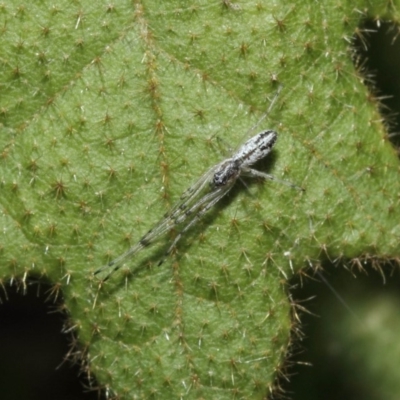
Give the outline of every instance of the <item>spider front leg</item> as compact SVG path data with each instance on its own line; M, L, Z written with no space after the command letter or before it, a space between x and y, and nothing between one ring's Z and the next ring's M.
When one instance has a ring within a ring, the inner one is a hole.
M164 262L166 258L171 252L181 238L195 223L199 221L201 217L221 199L230 189L233 185L229 185L229 187L221 187L217 189L213 192L205 196L206 200L204 198L201 200L201 203L205 204L203 208L201 208L193 218L177 235L168 249L165 253L162 259L159 261L158 266L159 266Z

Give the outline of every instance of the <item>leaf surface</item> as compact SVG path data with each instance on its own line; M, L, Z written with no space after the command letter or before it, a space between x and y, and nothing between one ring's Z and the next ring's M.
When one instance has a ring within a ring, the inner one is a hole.
M361 17L351 5L305 3L292 5L221 1L169 2L144 1L105 3L59 1L51 4L2 5L3 45L0 100L2 131L0 146L2 276L45 275L62 288L71 321L89 355L91 373L120 396L128 398L263 398L270 388L290 340L291 306L285 291L285 277L316 261L368 256L395 257L398 253L399 225L394 215L398 202L398 157L385 136L381 120L352 64L347 45ZM138 255L101 287L91 273L130 247L167 212L189 185L257 131L248 131L264 113L280 82L285 87L267 121L256 129L273 128L280 136L273 154L256 168L305 187L304 193L273 182L247 181L239 185L188 233L161 268L155 266L174 233ZM221 153L216 137L229 149Z

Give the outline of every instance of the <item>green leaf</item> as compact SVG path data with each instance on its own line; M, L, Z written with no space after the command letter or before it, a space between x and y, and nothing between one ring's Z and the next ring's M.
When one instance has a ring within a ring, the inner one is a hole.
M399 189L397 155L386 138L379 115L352 63L348 45L361 17L352 4L294 4L233 3L229 1L159 2L72 3L2 5L1 120L2 125L0 171L2 196L1 251L2 276L46 275L54 282L55 294L61 286L71 321L88 356L90 372L121 397L204 398L263 398L271 386L290 342L291 305L285 291L285 277L307 266L327 258L396 257L400 230L395 214ZM264 113L280 81L285 87L267 122L257 129L274 128L280 133L273 155L257 168L304 187L305 193L271 182L246 181L246 186L240 184L185 236L174 253L160 268L155 266L168 245L169 236L130 261L126 267L101 286L91 273L130 247L159 220L193 181L223 158L215 137L221 137L228 147L236 147L256 132L248 131Z

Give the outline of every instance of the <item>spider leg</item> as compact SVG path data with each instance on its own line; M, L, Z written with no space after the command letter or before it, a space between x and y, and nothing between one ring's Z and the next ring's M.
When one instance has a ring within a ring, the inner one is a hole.
M219 164L209 169L206 173L205 173L188 189L180 196L180 201L164 216L169 216L173 217L174 215L187 208L187 204L202 191L205 185L209 182L210 178L214 175L216 170L218 170L220 164Z
M186 219L194 214L203 207L204 204L207 204L214 199L215 196L221 191L222 187L219 187L214 189L210 192L206 194L202 197L190 208L186 209L184 213L181 214L181 215L174 219L177 225L180 224L186 220Z
M146 247L150 246L159 237L171 229L177 224L183 222L191 215L207 200L210 193L198 201L196 203L196 199L204 187L209 181L211 176L213 176L219 165L212 168L201 177L181 196L181 200L174 206L172 210L168 213L134 245L124 253L118 257L112 260L107 264L98 269L94 273L103 281L107 280L111 275L123 266L124 262ZM107 271L106 275L103 271Z
M213 192L206 196L204 196L208 198L206 200L202 199L202 204L205 204L203 208L201 208L198 212L193 218L177 235L168 249L165 253L162 259L159 261L158 266L159 266L164 262L166 258L171 252L183 235L211 208L230 190L234 182L228 186L220 187Z
M98 269L94 273L94 275L97 275L101 281L105 281L115 272L120 269L123 265L125 260L141 250L146 247L144 243L140 240L126 252L111 261L107 264ZM108 271L105 274L104 271Z
M164 218L160 221L141 238L139 242L143 243L145 247L151 245L157 238L165 233L178 224L182 223L202 205L213 192L207 194L198 200L198 197L205 185L209 182L210 176L214 175L214 168L211 168L208 172L203 175L192 187L190 194L186 197L184 201L180 201L173 209L172 211L166 214Z
M298 190L304 191L305 189L288 181L278 179L272 175L262 172L251 168L245 167L247 168L242 168L240 171L240 176L242 176L254 178L261 178L263 179L275 181Z

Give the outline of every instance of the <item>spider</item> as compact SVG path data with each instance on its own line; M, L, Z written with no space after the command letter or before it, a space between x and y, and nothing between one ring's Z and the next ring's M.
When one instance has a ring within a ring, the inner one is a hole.
M277 132L270 130L263 130L248 140L230 157L213 166L182 194L177 204L134 245L127 251L94 272L102 281L106 281L113 273L122 267L127 260L143 249L151 245L162 235L178 225L186 223L182 230L176 236L158 264L161 265L185 233L222 198L229 192L239 178L243 177L260 178L277 181L297 189L305 190L289 182L278 180L273 176L251 168L252 165L264 158L270 153L277 139ZM258 126L271 109L280 91L279 88L267 112L251 130Z

